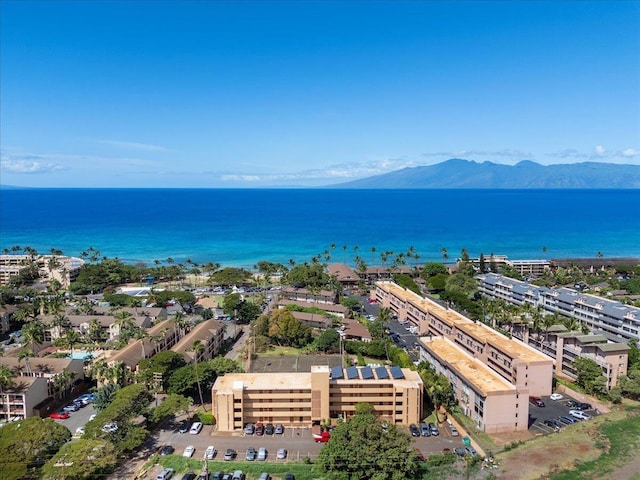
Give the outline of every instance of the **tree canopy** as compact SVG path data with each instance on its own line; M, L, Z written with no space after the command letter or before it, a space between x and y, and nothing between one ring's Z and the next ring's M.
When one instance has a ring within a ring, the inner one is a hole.
M573 365L576 371L577 376L576 383L584 389L589 394L603 395L607 393L606 380L601 369L595 361L589 358L583 357L579 357L574 360Z
M169 350L165 350L149 358L142 359L139 364L139 369L138 380L150 384L154 383L154 373L160 373L162 376L162 389L168 388L168 381L172 373L186 364L183 356L176 352Z
M48 479L81 480L105 477L114 470L117 464L117 456L115 446L108 441L86 439L82 441L67 443L42 467L41 478Z
M61 446L71 439L71 432L64 426L50 419L45 419L38 417L30 417L21 421L7 423L0 430L0 449L3 459L0 463L0 478L7 480L17 479L27 474L30 467L40 465L40 459L48 459L59 450Z
M285 309L280 309L273 312L269 320L269 336L272 340L280 345L301 347L307 345L312 339L312 329L293 316L293 313Z
M385 431L380 421L373 414L373 407L359 404L356 407L356 414L346 421L337 425L333 432L329 441L320 452L317 461L321 469L328 474L328 478L350 480L403 480L414 477L418 470L417 456L411 445L411 440L408 434L399 429L394 425L389 425Z

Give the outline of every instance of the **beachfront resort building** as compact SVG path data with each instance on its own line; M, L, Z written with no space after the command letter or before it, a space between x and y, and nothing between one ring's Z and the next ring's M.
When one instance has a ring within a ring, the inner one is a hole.
M41 281L48 282L55 279L64 287L68 287L72 281L76 279L84 262L81 258L51 255L30 255L2 254L0 257L0 285L7 285L12 278L18 275L20 271L26 268L30 265L36 265Z
M359 367L346 367L312 366L310 372L264 373L236 373L219 376L212 388L213 412L219 431L229 432L242 429L245 423L261 422L280 423L290 426L309 427L328 419L348 418L354 415L356 404L366 402L373 406L375 414L381 419L396 424L418 423L422 417L423 383L417 372L395 366Z
M458 404L475 422L479 429L494 433L527 429L528 397L550 395L552 386L553 360L547 356L522 342L507 337L480 323L476 323L457 312L430 299L423 297L392 282L377 282L371 296L383 307L390 308L400 321L406 320L416 327L422 336L420 340L421 360L427 361L436 371L445 375L454 387Z

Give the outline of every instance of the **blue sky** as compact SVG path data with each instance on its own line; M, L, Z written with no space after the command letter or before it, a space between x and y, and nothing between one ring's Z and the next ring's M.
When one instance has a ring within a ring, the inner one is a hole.
M332 184L412 166L433 164L454 157L508 164L528 159L544 164L594 161L640 165L640 1L350 2L78 1L74 2L3 0L0 4L0 130L1 184L40 187L221 187L308 186Z

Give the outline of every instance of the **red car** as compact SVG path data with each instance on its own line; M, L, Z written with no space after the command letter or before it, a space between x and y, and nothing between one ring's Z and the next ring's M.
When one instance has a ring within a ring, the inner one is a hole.
M50 418L55 419L60 419L60 420L69 418L69 414L65 412L55 412L51 414L50 413Z

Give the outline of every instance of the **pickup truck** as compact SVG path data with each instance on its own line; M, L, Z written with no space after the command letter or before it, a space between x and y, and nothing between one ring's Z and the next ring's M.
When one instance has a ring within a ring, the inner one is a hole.
M313 434L314 440L317 443L325 443L329 441L331 437L330 433L325 431L319 434Z

